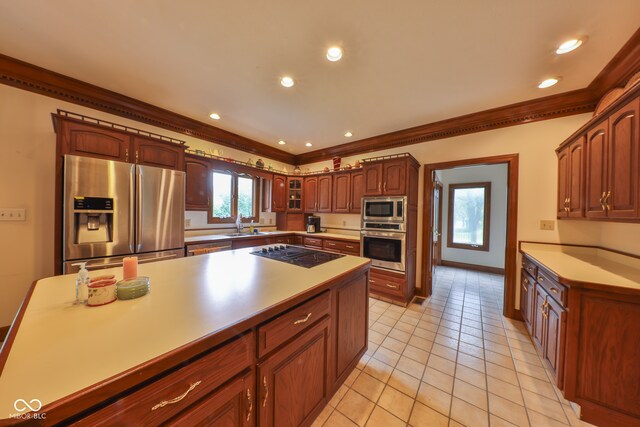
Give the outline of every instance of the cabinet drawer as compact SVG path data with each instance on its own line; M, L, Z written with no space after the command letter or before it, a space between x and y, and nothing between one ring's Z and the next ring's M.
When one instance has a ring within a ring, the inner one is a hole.
M530 276L531 274L531 277L536 278L537 276L537 266L533 263L527 258L523 256L522 263L522 268L526 271L527 271Z
M360 246L359 242L348 242L339 240L335 240L325 239L323 246L325 250L334 251L354 255L359 255L360 251Z
M538 284L544 288L551 297L563 307L566 307L567 296L567 292L566 287L558 283L556 278L548 272L539 267L536 280Z
M254 364L254 343L255 338L253 333L248 333L243 336L225 344L204 356L144 387L116 401L110 405L80 420L76 425L96 426L101 425L130 425L134 419L137 425L155 425L163 423L217 388L234 376Z
M404 297L405 295L406 281L404 275L388 273L387 272L381 273L380 270L374 270L373 267L370 271L369 284L372 291Z
M259 327L258 330L258 356L261 357L270 352L294 336L305 330L319 319L330 312L330 294L328 291L300 305Z
M316 238L304 236L303 240L303 244L306 246L310 246L320 248L324 247L323 246L323 240L319 238Z

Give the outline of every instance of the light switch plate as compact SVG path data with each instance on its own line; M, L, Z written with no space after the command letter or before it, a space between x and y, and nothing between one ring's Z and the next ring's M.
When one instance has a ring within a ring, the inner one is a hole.
M543 230L549 231L553 231L555 227L555 221L553 220L541 220L540 223L540 229Z
M185 227L191 227L191 219L185 219Z
M0 221L26 221L26 209L22 208L0 208Z

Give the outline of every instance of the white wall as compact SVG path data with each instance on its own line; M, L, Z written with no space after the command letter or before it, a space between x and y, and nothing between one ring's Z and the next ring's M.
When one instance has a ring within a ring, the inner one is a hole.
M250 158L255 162L257 157L251 154L152 126L86 108L4 85L0 85L0 208L27 208L26 222L0 222L0 327L10 324L31 283L38 279L53 275L54 227L55 135L52 124L51 116L58 108L169 136L186 141L189 148L206 150L222 150L224 156L244 161ZM285 168L291 171L293 166L264 158L266 165L272 164L275 169L281 170Z
M496 165L487 165L441 170L439 174L443 187L442 236L442 259L449 261L500 268L504 268L506 236L507 191L508 169L506 163ZM449 197L449 184L472 183L475 182L491 182L490 197L490 220L489 251L469 250L447 247L447 239L449 228L448 219Z

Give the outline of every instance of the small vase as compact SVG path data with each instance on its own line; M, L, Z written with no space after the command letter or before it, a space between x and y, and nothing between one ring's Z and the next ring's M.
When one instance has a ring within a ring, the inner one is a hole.
M333 160L333 165L334 171L339 171L340 169L341 161L341 157L334 157Z

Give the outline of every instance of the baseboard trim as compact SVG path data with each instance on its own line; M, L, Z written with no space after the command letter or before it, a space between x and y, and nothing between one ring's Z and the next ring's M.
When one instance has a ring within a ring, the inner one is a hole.
M0 342L5 340L6 337L10 328L10 324L6 326L0 327Z
M445 260L441 260L440 265L445 266L465 269L496 274L500 274L504 275L504 268L492 267L474 264L463 263Z

